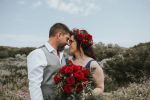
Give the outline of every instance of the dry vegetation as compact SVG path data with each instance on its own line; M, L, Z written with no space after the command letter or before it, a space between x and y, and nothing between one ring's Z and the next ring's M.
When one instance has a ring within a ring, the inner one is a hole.
M0 77L1 75L0 79L1 81L0 85L1 89L0 87L0 92L1 96L0 96L2 100L29 100L28 85L27 72L26 61L26 57L24 56L19 56L21 57L17 56L19 57L13 58L1 59L0 62Z
M98 58L99 61L109 58L114 58L111 60L109 60L103 68L106 75L105 80L105 92L103 96L102 95L100 100L150 100L150 70L150 43L142 44L137 45L132 48L126 49L122 48L117 45L114 48L112 45L106 46L101 43L100 43L95 46L95 48L96 54ZM30 98L28 88L27 70L26 57L27 54L35 48L22 48L24 49L5 47L0 47L0 100L30 100ZM116 73L120 73L120 76L117 75ZM141 81L139 80L142 79Z

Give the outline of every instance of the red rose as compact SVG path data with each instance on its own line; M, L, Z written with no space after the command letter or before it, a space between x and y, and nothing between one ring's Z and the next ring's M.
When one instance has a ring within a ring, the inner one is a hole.
M85 77L81 80L85 82L86 81L88 81L88 78L85 78Z
M91 36L90 34L89 39L92 40L92 35Z
M72 90L72 86L68 84L64 85L63 89L66 94L71 94Z
M88 40L85 40L85 44L88 45Z
M84 38L83 42L84 44L86 40Z
M80 93L83 89L83 88L82 84L78 84L80 85L77 85L76 90L77 93Z
M73 72L76 72L82 69L82 66L73 65Z
M71 66L67 66L65 69L65 74L71 74L73 71L73 67Z
M61 77L59 75L55 75L54 77L54 81L57 85L61 80Z
M62 74L65 74L65 70L67 67L68 66L64 66L58 71Z
M89 36L89 34L85 34L85 37L88 38Z
M78 71L74 73L74 77L78 79L79 80L85 79L84 78L84 73L80 72L82 71Z
M87 77L90 73L90 69L88 68L84 69L81 71L85 74L83 75Z
M75 78L73 76L69 76L71 77L66 78L66 82L71 85L74 85L75 83Z

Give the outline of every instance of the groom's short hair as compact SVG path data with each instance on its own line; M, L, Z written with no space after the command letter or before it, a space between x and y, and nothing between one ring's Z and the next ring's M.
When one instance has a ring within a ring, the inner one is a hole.
M49 33L49 37L52 37L56 35L56 33L60 31L64 33L65 34L66 33L71 34L71 32L67 26L65 24L61 23L56 23L50 28Z

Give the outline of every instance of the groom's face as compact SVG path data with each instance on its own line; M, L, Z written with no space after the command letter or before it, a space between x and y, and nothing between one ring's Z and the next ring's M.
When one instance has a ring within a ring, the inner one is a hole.
M70 34L68 33L63 33L60 35L59 42L59 46L58 47L59 51L65 50L64 49L67 44L68 46L68 42L70 38Z

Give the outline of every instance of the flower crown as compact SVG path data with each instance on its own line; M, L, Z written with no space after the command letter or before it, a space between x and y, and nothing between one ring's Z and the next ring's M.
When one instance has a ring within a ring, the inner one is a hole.
M93 43L92 35L91 35L87 32L83 30L75 29L73 29L73 33L76 33L77 35L78 42L79 40L83 46L86 47L90 47L94 44Z

